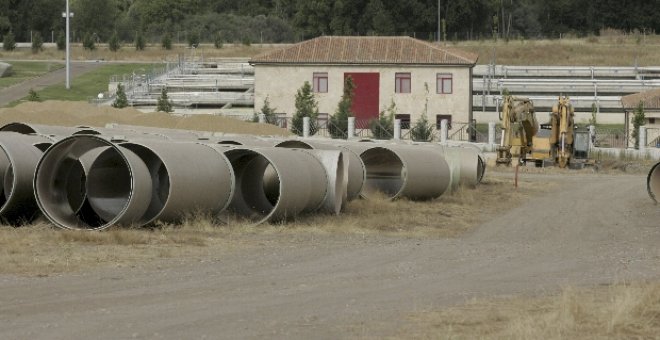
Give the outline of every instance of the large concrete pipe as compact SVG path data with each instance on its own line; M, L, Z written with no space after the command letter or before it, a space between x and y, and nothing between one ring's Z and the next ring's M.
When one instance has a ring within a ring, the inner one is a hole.
M0 127L0 131L13 132L24 134L33 134L59 136L70 136L76 134L87 134L96 135L101 134L95 128L83 127L72 127L56 126L36 124L16 122L12 122Z
M305 152L311 153L314 157L318 159L326 171L327 183L326 194L322 204L321 211L335 214L339 214L347 201L348 172L348 168L345 163L344 159L345 151L335 150L305 150Z
M203 144L179 142L150 141L143 141L122 143L118 144L131 151L143 160L149 170L152 190L149 207L138 224L146 224L154 221L173 222L178 221L185 213L194 212L206 212L214 215L226 209L233 195L235 182L231 165L226 157L212 148Z
M367 143L349 143L344 146L359 153L366 170L366 184L361 195L366 198L372 197L376 192L381 192L391 199L404 197L416 200L432 199L440 196L449 188L451 176L449 167L447 163L437 150L411 145Z
M322 207L327 194L328 178L324 168L317 158L303 150L290 150L282 148L229 148L225 153L232 165L236 178L236 189L230 206L231 210L258 223L278 221L294 217L302 213L316 211Z
M432 147L440 150L452 169L452 180L454 190L458 184L470 187L474 187L480 183L483 177L485 169L485 164L479 153L474 149L469 147L449 146L434 144Z
M97 136L84 135L68 137L51 146L44 154L37 166L34 185L37 202L41 210L50 221L60 228L71 229L100 230L115 225L132 225L141 220L148 208L152 191L152 183L149 170L143 161L131 151Z
M33 186L34 175L36 167L42 155L43 151L34 145L49 144L48 140L42 137L25 135L12 132L0 132L0 183L2 191L0 195L0 221L13 225L19 225L30 222L40 213L35 200Z
M347 195L346 199L349 201L358 198L363 188L366 178L366 171L363 163L358 154L351 150L337 145L326 144L322 142L310 140L297 140L293 139L279 142L274 146L285 148L313 149L318 150L341 150L344 154L344 162L347 167L347 187L346 191Z
M652 167L648 175L647 180L647 189L650 197L657 203L660 201L660 162Z

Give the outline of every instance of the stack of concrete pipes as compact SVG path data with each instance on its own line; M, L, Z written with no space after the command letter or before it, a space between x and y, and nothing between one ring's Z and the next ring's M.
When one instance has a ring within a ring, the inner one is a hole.
M647 180L647 188L649 195L653 201L657 203L660 202L660 162L657 162L651 169L648 175Z
M144 226L156 221L176 222L188 213L202 212L214 215L233 213L259 223L285 220L305 213L322 213L339 214L348 201L361 197L367 199L379 192L391 199L402 198L425 200L436 198L462 185L475 187L483 178L485 163L477 149L466 147L453 147L430 144L418 145L367 141L353 142L325 139L284 139L119 125L110 125L103 128L50 126L19 123L13 123L0 127L0 173L3 193L0 197L0 217L4 223L17 225L34 220L40 213L58 227L66 229L99 230L115 225L128 226Z

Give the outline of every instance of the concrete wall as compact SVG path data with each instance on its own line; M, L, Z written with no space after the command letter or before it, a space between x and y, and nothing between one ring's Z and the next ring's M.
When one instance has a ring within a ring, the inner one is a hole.
M284 112L290 117L295 111L295 95L297 90L307 81L312 84L314 72L328 72L328 93L315 93L319 106L319 112L332 115L335 111L342 94L344 73L357 72L374 72L380 74L380 96L379 105L381 111L387 108L393 99L400 114L410 114L412 123L420 116L423 110L426 96L424 83L428 83L428 117L431 122L435 122L435 115L440 114L451 114L453 122L467 122L472 97L470 91L470 75L468 67L446 67L400 66L354 66L346 65L332 66L266 65L255 65L255 110L259 111L268 95L271 106L278 112ZM437 73L453 73L453 94L436 94L436 77ZM411 93L395 93L395 76L397 72L411 72Z

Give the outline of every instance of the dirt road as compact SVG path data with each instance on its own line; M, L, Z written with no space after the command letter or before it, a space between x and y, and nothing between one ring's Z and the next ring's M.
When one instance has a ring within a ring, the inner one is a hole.
M562 286L598 285L629 280L660 279L660 209L645 195L644 176L554 175L554 180L565 180L556 190L496 217L460 238L439 240L381 237L337 236L249 236L252 246L223 254L211 254L201 259L169 260L128 268L115 268L41 278L0 276L0 338L15 339L47 338L51 339L186 338L272 338L331 339L394 334L408 313L462 302L469 298L508 294L532 294L557 290ZM552 175L525 175L543 182Z
M28 80L7 88L0 89L0 107L4 107L9 103L20 99L28 95L30 89L37 91L49 86L59 83L65 84L66 76L66 68L62 68L57 70L36 78ZM101 64L97 62L71 62L71 77L72 79L80 75L95 69L99 67Z

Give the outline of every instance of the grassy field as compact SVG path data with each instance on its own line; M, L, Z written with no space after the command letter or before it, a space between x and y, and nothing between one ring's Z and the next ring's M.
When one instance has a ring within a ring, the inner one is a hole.
M7 77L0 78L0 90L5 88L32 78L38 77L42 75L64 67L64 64L60 62L40 62L18 61L12 61L11 63L13 73Z
M91 98L95 98L99 93L108 92L109 79L114 75L130 74L134 71L144 73L158 65L152 64L135 64L127 63L125 64L110 64L104 65L93 72L89 72L73 79L71 83L71 89L67 90L64 84L50 86L38 92L38 94L41 100L85 101Z

